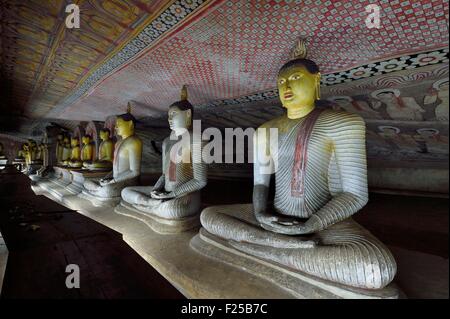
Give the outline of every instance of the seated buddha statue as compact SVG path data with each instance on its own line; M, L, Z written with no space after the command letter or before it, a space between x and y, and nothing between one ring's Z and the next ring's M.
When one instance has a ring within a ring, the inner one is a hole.
M92 163L94 155L94 151L95 147L94 143L89 135L84 135L82 138L82 143L83 145L81 149L81 157L82 165L84 168L85 164Z
M102 128L99 133L101 141L102 141L99 146L98 159L92 162L83 162L83 167L92 170L107 170L112 168L114 148L114 143L110 137L110 132L108 128Z
M81 149L79 143L79 139L76 137L72 137L70 142L71 148L71 153L70 158L68 162L68 166L72 168L80 168L82 167L81 154Z
M16 166L19 170L22 170L25 163L26 157L26 143L22 144L20 148L17 152L17 154L15 158L14 157L14 162Z
M115 129L117 133L121 138L115 146L112 176L106 177L98 181L94 180L86 180L84 183L85 192L95 197L106 199L110 198L119 197L121 192L124 187L138 184L141 170L142 148L142 142L140 138L135 135L135 125L136 121L134 117L130 112L130 108L128 108L128 112L124 114L117 116Z
M70 139L68 136L64 136L63 138L61 154L61 162L57 163L61 166L68 166L70 161L71 153L72 152Z
M269 121L260 127L266 133L254 135L254 178L253 203L207 207L201 214L201 224L208 233L221 239L237 250L253 256L283 265L287 268L339 284L366 289L381 289L392 281L396 272L396 262L388 249L368 231L351 219L352 215L365 206L368 200L367 171L365 137L365 123L359 115L328 109L319 109L315 105L320 96L320 73L316 63L306 58L306 49L303 42L299 42L292 59L282 66L278 74L277 83L281 103L287 110L287 114ZM275 178L275 195L272 203L269 199L269 187L272 173ZM276 143L271 142L271 128L277 131Z
M185 85L182 90L182 96L181 100L171 105L168 111L168 119L171 130L171 135L164 139L162 146L162 174L154 186L133 186L123 189L121 195L123 202L133 206L140 211L160 217L170 219L176 219L200 213L201 204L200 191L207 183L207 172L206 165L202 162L201 151L201 139L194 139L191 131L192 125L193 106L187 99L187 91ZM181 145L181 156L179 160L173 157L179 152L173 148Z
M39 154L38 150L37 145L35 141L31 139L30 138L26 144L26 163L29 165L39 162L39 159L37 158L38 152Z

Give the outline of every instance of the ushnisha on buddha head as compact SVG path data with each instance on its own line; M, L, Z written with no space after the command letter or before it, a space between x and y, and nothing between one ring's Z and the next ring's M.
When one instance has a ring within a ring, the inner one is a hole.
M193 108L192 104L188 101L188 97L187 88L184 84L181 91L181 97L180 101L174 103L169 107L168 114L168 119L169 125L172 131L178 136L182 134L187 130L188 130L192 127L193 115Z

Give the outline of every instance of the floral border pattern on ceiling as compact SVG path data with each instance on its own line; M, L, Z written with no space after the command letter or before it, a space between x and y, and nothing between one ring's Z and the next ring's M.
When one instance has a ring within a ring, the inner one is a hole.
M128 43L114 56L102 65L90 75L76 91L62 102L62 109L68 106L80 98L86 93L99 81L113 71L122 66L148 47L164 34L172 29L186 17L197 9L208 0L178 0L171 5L157 18L143 29L139 34Z
M348 70L324 75L321 80L321 84L326 87L371 77L386 74L392 72L413 69L436 64L449 63L449 49L445 48L426 52L403 56L361 66ZM278 89L274 89L238 98L218 100L198 106L198 108L203 108L227 105L237 105L243 103L248 103L273 99L278 98Z

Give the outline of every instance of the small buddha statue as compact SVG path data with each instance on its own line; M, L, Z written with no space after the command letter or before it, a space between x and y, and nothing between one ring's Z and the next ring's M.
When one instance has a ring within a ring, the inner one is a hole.
M99 133L101 141L102 141L99 146L98 159L93 162L83 162L83 167L92 170L97 170L102 169L106 170L112 168L114 148L114 143L110 137L110 132L108 128L102 128Z
M85 180L84 185L85 191L92 196L104 199L107 199L120 197L120 193L124 187L138 184L141 171L142 147L143 147L141 139L135 135L135 126L136 120L132 114L129 105L127 113L117 116L115 129L117 133L121 138L115 145L112 176L106 177L98 181L94 180Z
M92 163L94 154L94 150L95 146L90 136L85 134L82 138L82 143L83 145L81 151L81 156L82 166L85 166L85 162L87 164Z
M25 158L27 165L35 164L36 163L40 161L37 161L37 155L38 151L36 142L34 140L30 139L29 139L27 143L24 145L26 145L25 150L25 154L26 154Z
M17 154L14 160L14 162L21 163L23 162L24 164L26 157L26 143L22 144L20 148L17 152Z
M13 162L16 167L19 171L23 171L26 159L26 145L27 144L23 143L20 148L17 152L17 154Z
M349 286L367 289L381 289L392 281L396 272L396 263L390 251L368 231L350 218L367 204L368 198L365 134L365 123L359 115L329 109L323 110L316 108L315 102L320 98L320 73L316 63L306 58L306 49L303 42L299 42L292 60L283 65L278 74L277 84L282 105L287 109L287 114L263 124L261 128L266 129L265 134L254 134L254 144L255 150L253 204L214 206L204 209L201 214L201 223L205 230L241 252L280 264L292 269L333 282ZM268 197L271 174L275 174L275 195L273 205ZM278 148L270 142L270 127L278 130ZM257 158L269 158L265 164Z
M71 153L70 158L68 162L68 166L72 168L78 168L82 167L81 154L81 149L79 143L79 139L76 137L72 137L71 140Z
M193 106L187 101L187 91L185 85L182 90L182 96L181 100L171 105L168 111L168 117L169 125L172 131L170 136L164 139L162 146L163 153L162 156L163 173L154 186L133 186L123 189L121 195L123 201L144 213L152 214L162 218L173 219L181 218L193 215L200 212L201 206L200 190L207 185L207 172L206 165L202 162L201 149L201 138L197 140L193 139L192 130L192 124ZM178 151L172 148L181 143L183 138L187 141L181 149L182 154L178 164L176 158L171 158Z

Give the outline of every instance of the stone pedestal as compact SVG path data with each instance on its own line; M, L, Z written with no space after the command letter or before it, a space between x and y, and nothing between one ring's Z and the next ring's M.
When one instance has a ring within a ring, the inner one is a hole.
M70 183L72 182L72 176L69 169L64 167L56 166L54 168L53 166L54 172L55 182L56 182L62 186L66 186Z
M1 159L0 160L0 169L4 169L6 166L8 162L9 161L5 158Z
M176 219L169 219L160 217L150 213L142 212L126 202L122 200L119 205L115 207L114 211L119 214L136 219L144 223L154 231L160 234L173 234L183 232L192 229L198 228L200 225L199 214L192 216Z
M83 169L72 169L71 168L70 173L72 176L71 181L72 179L71 184L68 185L68 190L72 192L74 193L72 194L78 194L82 192L83 188L83 183L88 179L99 179L103 178L111 172L109 171L95 171Z
M57 199L62 201L64 196L74 195L68 188L72 181L72 176L69 169L64 167L55 166L53 167L54 173L49 176L49 178L42 179L42 178L36 181L35 185L46 191L51 194Z
M375 290L355 288L334 283L314 277L279 264L252 256L239 251L232 247L225 241L209 233L205 229L201 228L199 234L194 237L190 242L190 247L199 253L214 260L219 261L247 272L252 275L255 275L276 285L290 292L294 297L304 299L320 299L324 298L329 299L341 298L350 299L397 299L403 296L395 284L391 284L384 288Z
M119 204L121 200L121 196L113 197L98 197L91 194L86 190L84 188L81 193L80 192L78 196L83 199L87 200L91 202L93 206L98 207L106 206L107 207L114 207Z

